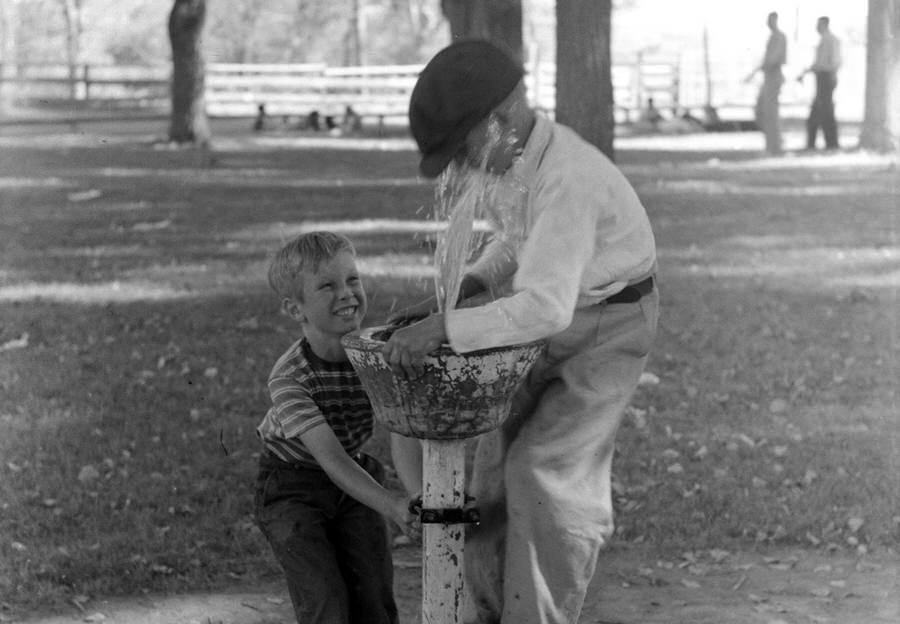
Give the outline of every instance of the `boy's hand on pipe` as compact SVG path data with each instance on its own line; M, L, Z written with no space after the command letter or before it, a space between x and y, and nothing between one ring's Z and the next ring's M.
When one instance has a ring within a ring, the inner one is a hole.
M421 522L418 513L414 513L411 508L411 502L401 495L397 495L392 502L390 517L392 521L396 523L404 535L417 542L421 542L422 532Z

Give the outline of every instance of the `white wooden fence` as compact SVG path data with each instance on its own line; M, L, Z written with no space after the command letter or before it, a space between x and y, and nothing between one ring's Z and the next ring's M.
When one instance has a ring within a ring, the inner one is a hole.
M206 68L206 110L212 117L255 117L261 104L269 116L304 116L315 110L322 116L342 116L349 105L361 117L377 118L382 124L386 118L405 119L411 92L422 66L410 65L350 67L331 67L321 64L209 64ZM66 66L42 66L0 67L0 99L22 103L38 101L64 103L83 108L102 106L108 110L118 108L167 110L169 102L169 67L131 67L90 65L77 67L74 73ZM622 120L627 120L644 107L651 96L659 109L676 109L685 105L680 94L680 71L677 61L663 59L613 67L614 98ZM534 105L550 113L555 108L555 67L545 64L527 71L526 82Z

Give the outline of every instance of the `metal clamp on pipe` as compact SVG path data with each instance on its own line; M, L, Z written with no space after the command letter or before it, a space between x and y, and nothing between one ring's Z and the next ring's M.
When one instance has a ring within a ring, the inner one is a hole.
M472 505L475 499L466 495L466 506L459 508L423 508L421 496L410 502L409 507L410 512L418 515L422 524L476 524L480 523L480 513L478 509Z
M473 507L467 508L422 508L419 513L421 524L478 524L480 521L480 513L478 509Z

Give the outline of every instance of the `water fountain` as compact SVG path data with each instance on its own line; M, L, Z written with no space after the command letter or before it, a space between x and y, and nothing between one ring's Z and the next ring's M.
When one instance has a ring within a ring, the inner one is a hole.
M396 377L380 352L393 328L376 327L347 335L343 341L346 352L369 395L376 420L392 432L423 440L423 485L421 518L423 526L423 581L422 622L430 624L455 624L460 621L463 601L463 557L465 524L478 521L477 508L465 507L465 460L466 440L498 427L509 414L513 394L542 351L543 343L537 342L459 354L446 345L425 357L423 375L415 379ZM448 227L440 237L435 253L436 291L440 309L452 308L456 301L466 261L477 243L472 224L489 195L487 184L451 165L439 181L437 188L435 217L448 220Z

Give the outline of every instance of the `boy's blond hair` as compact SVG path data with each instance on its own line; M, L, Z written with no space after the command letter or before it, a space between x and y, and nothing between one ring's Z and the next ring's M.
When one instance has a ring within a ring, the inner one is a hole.
M304 271L316 272L323 261L329 260L342 252L348 252L355 256L355 248L347 236L328 231L314 231L299 235L280 249L273 258L268 271L268 281L270 286L280 298L293 298L302 299Z

